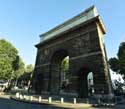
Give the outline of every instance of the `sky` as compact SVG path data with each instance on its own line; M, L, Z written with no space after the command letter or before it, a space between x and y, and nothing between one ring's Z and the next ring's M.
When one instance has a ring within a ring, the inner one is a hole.
M39 35L60 24L78 14L82 12L89 7L93 5L95 5L103 21L106 28L105 41L105 42L108 58L116 56L120 42L125 41L125 11L124 13L125 7L125 0L0 0L0 39L3 38L9 41L18 49L19 53L23 60L26 64L35 64L35 62L37 50L34 45L36 45L40 40Z

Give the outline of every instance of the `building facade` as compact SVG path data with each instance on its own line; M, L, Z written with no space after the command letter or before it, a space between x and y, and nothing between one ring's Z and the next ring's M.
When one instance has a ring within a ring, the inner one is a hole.
M36 62L33 77L32 86L36 93L41 94L49 93L50 94L59 94L64 93L70 95L72 95L85 98L88 97L89 92L87 78L88 75L91 71L93 74L93 80L94 84L93 86L94 94L101 95L99 94L104 94L108 95L112 93L111 81L107 62L107 58L103 38L104 40L104 35L106 31L100 16L97 11L94 5L83 12L67 21L60 25L41 35L40 36L40 43L36 44L37 50ZM68 56L69 58L69 62L68 79L66 83L62 86L61 73L61 69L60 67L63 59Z

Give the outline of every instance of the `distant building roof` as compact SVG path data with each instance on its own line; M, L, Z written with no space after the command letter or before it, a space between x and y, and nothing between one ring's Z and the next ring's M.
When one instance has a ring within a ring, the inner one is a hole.
M48 40L53 38L58 35L75 27L90 20L99 16L99 15L95 6L93 6L87 9L83 12L76 16L72 18L60 25L52 29L47 32L44 33L40 35L40 43L41 43ZM101 27L104 33L105 33L105 28L100 17L99 18L99 22L100 20Z

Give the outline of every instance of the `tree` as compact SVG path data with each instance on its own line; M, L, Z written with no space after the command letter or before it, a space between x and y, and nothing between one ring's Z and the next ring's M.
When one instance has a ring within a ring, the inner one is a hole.
M26 66L25 72L32 72L34 68L32 64L30 64Z
M16 58L12 63L12 64L14 71L19 69L19 64L20 58L17 54Z
M9 42L4 39L1 39L0 42L0 79L7 80L8 80L12 79L17 78L23 73L24 73L25 64L24 63L18 54L18 50Z
M23 72L25 72L21 75L20 76L18 79L18 84L25 86L24 85L29 87L32 73L34 68L32 64L30 64L26 66L25 71L23 68ZM24 67L24 66L23 65L23 67ZM16 72L16 74L17 74L17 73ZM20 74L21 74L21 73L20 72ZM22 83L23 83L23 84L22 85Z
M119 47L118 54L117 52L117 57L111 58L109 60L109 64L111 69L115 72L122 75L124 80L125 78L125 42L122 42Z
M67 72L69 69L69 57L68 56L64 58L61 64L61 68L63 72Z
M13 63L16 59L18 52L16 48L9 42L4 39L1 39L0 42L0 79L2 79L6 80L10 78L11 78L11 72L15 69L13 67Z
M15 62L15 70L13 75L13 79L14 77L15 79L20 77L25 71L25 65L21 58L19 56L18 61L19 62ZM16 59L16 61L17 61L17 60ZM19 64L16 64L17 63Z

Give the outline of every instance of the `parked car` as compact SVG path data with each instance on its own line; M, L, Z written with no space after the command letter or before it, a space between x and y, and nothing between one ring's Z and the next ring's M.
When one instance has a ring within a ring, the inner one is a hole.
M8 86L8 82L0 80L0 91L4 91Z

